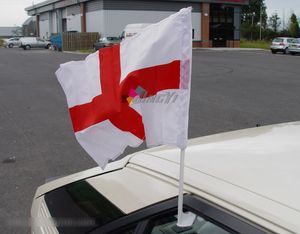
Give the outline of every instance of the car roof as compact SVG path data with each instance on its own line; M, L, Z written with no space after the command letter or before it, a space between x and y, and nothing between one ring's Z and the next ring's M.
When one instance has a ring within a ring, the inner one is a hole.
M299 168L300 162L300 122L294 122L285 124L267 126L207 136L190 140L186 150L185 171L185 192L199 196L269 229L278 233L300 233L300 172ZM178 148L170 146L161 146L136 153L110 164L103 170L98 167L56 180L42 186L37 190L36 197L40 196L54 189L76 181L84 179L125 213L129 213L147 206L177 195L180 152Z
M178 190L177 186L170 184L165 181L158 178L152 176L146 173L142 173L138 170L131 167L125 167L124 169L105 174L87 179L86 181L122 211L127 214L143 208L156 203L163 201L172 197L174 197L178 194Z
M299 144L300 134L300 122L268 126L238 131L198 138L190 141L186 150L185 173L185 187L186 191L205 196L210 200L214 199L221 205L227 206L229 203L238 209L242 209L262 219L267 220L293 232L300 233L300 166L300 148ZM164 146L145 151L132 157L128 163L165 176L176 180L178 176L180 153L178 148Z
M276 39L295 39L291 37L275 37L277 38L273 38Z

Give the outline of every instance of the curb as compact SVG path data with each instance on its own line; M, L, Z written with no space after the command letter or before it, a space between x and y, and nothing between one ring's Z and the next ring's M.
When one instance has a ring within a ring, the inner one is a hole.
M266 49L254 48L193 48L193 50L203 50L218 51L270 51Z

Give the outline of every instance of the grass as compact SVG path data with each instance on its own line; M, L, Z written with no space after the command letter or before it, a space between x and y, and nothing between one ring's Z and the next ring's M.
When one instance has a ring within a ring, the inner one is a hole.
M269 41L253 41L241 40L241 48L253 48L264 49L269 50L270 48L271 42Z
M71 53L86 54L90 54L96 52L92 49L83 49L81 50L69 51L65 50L62 52Z
M84 50L80 50L77 52L88 54L96 52L92 49L85 49Z
M4 42L2 38L0 38L0 47L2 47Z

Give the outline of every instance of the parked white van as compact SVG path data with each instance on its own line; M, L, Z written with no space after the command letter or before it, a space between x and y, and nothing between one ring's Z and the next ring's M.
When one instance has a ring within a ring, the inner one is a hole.
M48 41L35 37L24 37L20 39L20 47L26 50L33 48L42 48L49 49L51 45L51 43L52 42Z
M238 233L247 234L291 234L300 233L300 172L299 168L300 162L300 122L295 122L248 129L202 137L190 140L186 150L183 206L185 211L192 213L191 225L180 229L176 225L178 181L180 154L179 149L171 146L162 146L135 153L115 162L109 163L104 170L98 167L52 181L38 188L34 198L31 211L32 233L37 234L47 233L56 234L60 233L119 234L139 233L148 234L160 234L164 233L175 234L185 234L189 233L202 234L234 234Z
M142 32L140 31L150 25L152 24L146 23L140 23L138 24L129 24L125 27L123 32L122 34L122 38L125 39L133 36L140 32Z

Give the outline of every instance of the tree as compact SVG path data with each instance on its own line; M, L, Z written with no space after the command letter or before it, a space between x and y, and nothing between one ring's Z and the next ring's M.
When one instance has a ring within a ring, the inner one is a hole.
M252 16L253 18L254 25L257 25L260 21L260 14L262 14L262 26L264 29L267 28L267 20L268 18L266 10L267 8L265 4L265 0L250 0L249 3L249 5L246 5L242 7L242 23L245 23L252 24Z
M278 34L278 29L281 23L280 18L277 13L276 11L275 13L273 13L271 17L269 19L269 25L276 35L277 32Z
M265 0L250 0L248 5L243 6L242 9L242 22L241 29L242 37L248 39L258 39L259 37L260 25L260 17L262 21L262 23L261 27L264 32L267 28L267 20L268 18L266 10L267 8L265 4Z
M289 35L292 37L296 37L294 38L300 37L300 30L298 21L297 17L294 13L291 15L289 29Z

